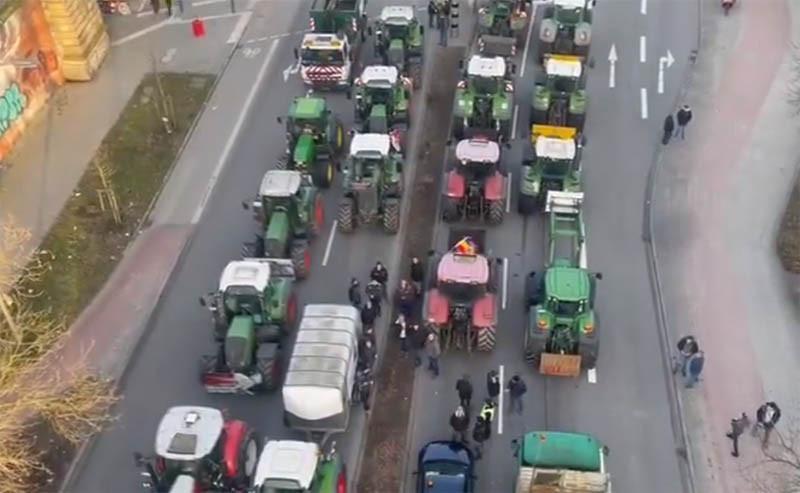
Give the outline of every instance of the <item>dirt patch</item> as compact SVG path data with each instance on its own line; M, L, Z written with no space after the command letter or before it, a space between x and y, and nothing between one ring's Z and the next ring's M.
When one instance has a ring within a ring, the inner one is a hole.
M800 274L800 179L795 184L785 211L782 220L777 240L777 251L782 264L786 271L796 274Z
M463 55L463 48L438 49L434 56L435 78L430 78L428 91L424 94L426 112L423 118L422 140L419 146L415 180L406 196L406 200L411 200L410 217L401 250L402 259L401 272L408 273L410 256L425 258L432 244L436 210L441 183L446 143L458 71L458 61ZM403 474L407 446L407 433L410 417L414 378L414 367L412 357L403 355L398 338L393 333L388 342L377 376L377 391L367 431L367 441L358 484L358 492L399 491L403 483Z

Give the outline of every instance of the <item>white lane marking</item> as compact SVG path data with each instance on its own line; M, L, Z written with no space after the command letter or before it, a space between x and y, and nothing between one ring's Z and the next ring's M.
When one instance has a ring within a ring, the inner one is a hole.
M518 121L518 112L519 108L518 104L514 106L512 121L512 126L510 138L512 141L515 139Z
M645 64L646 60L646 36L640 36L640 62Z
M283 78L286 83L291 75L295 74L299 71L300 65L300 60L298 59L286 68L283 71Z
M648 105L647 88L640 88L641 110L641 119L648 119Z
M504 365L499 365L499 375L500 391L498 397L498 435L502 435L503 431L503 403L504 391L503 387L504 383Z
M511 198L511 187L512 183L513 173L509 172L507 179L506 190L506 195L505 212L508 213L510 212Z
M522 56L522 66L520 69L520 78L523 78L524 76L527 63L528 52L531 40L532 30L534 23L533 14L529 20L529 26L528 31L526 36L526 40ZM532 8L533 12L535 12L535 8Z
M174 48L169 48L161 59L162 63L166 64L170 63L173 59L178 49Z
M646 15L647 13L647 0L640 0L640 12L642 15Z
M162 21L147 27L122 38L112 41L111 46L118 46L129 42L137 39L159 29L170 22L170 19L166 19Z
M228 44L238 43L242 36L252 16L252 12L243 12L241 16L235 25L233 30L230 35L227 41Z
M664 94L664 75L665 67L667 68L671 67L675 60L670 50L667 50L666 56L660 57L659 60L658 87L658 94Z
M326 266L328 262L332 250L333 242L335 237L336 231L338 228L338 220L334 220L332 224L326 247L322 261L322 266Z
M254 101L256 95L263 82L265 75L280 42L279 40L272 41L272 43L259 71L236 121L218 162L213 172L208 184L204 195L192 219L192 224L197 224L210 197L213 189L228 159L234 144L243 126L245 120Z
M504 257L503 260L503 281L502 304L502 309L505 310L507 306L508 281L508 259Z
M596 368L592 368L587 371L587 378L588 382L593 384L597 383L597 375Z
M616 63L618 59L618 56L616 51L615 44L612 44L609 54L608 58L609 64L609 88L615 88L615 73Z

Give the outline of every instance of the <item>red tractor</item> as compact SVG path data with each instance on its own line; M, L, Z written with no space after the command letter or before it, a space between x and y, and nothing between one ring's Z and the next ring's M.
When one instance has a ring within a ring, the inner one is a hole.
M490 224L499 224L503 221L507 198L507 177L500 169L500 144L483 138L473 138L468 140L462 140L457 144L455 152L456 164L447 172L445 182L446 186L442 212L444 220L450 222L462 219L478 219L485 220Z
M430 285L425 297L424 312L429 328L438 334L444 350L454 344L460 349L465 346L470 353L473 348L483 352L494 349L498 314L496 290L497 264L482 253L482 241L476 243L475 238L483 239L484 232L463 235L458 232L451 232L449 244L454 245L451 249L439 258L434 259ZM461 239L453 242L456 237Z
M247 424L239 420L226 420L222 412L214 408L195 406L177 406L169 409L162 418L157 431L155 443L155 456L146 458L139 453L134 454L137 465L144 469L141 473L143 479L142 484L146 491L154 493L181 492L201 492L244 493L250 488L256 469L259 446L257 435Z

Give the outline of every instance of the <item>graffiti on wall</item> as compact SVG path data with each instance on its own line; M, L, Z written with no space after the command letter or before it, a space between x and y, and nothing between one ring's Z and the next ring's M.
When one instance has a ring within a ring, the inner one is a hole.
M60 76L54 43L45 20L41 4L37 1L11 1L4 4L0 10L0 160L7 154L22 134L27 123L47 100L55 84L60 82Z

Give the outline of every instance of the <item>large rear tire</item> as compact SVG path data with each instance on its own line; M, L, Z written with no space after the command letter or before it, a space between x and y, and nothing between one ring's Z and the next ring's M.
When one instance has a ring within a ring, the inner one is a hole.
M478 329L476 349L479 351L491 351L495 347L496 331L495 327L489 327L487 328L482 328Z
M526 216L533 214L535 212L537 204L536 198L530 195L520 193L518 198L517 209L521 215Z
M504 202L499 200L489 201L488 212L488 220L489 224L493 225L497 225L503 222L504 214Z
M283 156L279 158L278 158L275 164L275 169L279 170L283 170L290 169L289 162L289 160L287 156Z
M443 220L447 222L452 222L456 221L460 218L459 207L460 200L450 197L446 197L442 205L443 208L442 213Z
M383 228L386 233L393 235L398 232L400 223L400 200L397 198L387 198L384 202L382 222L383 222Z
M355 219L354 215L355 211L355 204L353 199L349 197L344 197L340 202L337 216L338 226L339 230L343 233L352 233L355 228Z
M276 390L280 384L279 380L276 376L278 362L274 359L258 360L258 370L262 378L262 387L264 391L271 392Z
M319 194L316 194L312 208L312 215L314 216L309 219L309 229L312 236L317 236L319 235L324 224L324 219L325 215L324 208L324 204L322 198Z
M313 165L312 180L315 186L324 189L329 189L334 179L335 167L332 157L327 157L329 158L319 161Z
M258 462L258 453L260 449L260 445L257 435L254 430L249 429L241 443L239 452L238 465L238 469L236 472L236 481L241 488L248 488L251 484L255 475L256 469Z
M311 265L311 260L308 242L302 241L292 242L290 254L297 279L306 279L310 273Z

